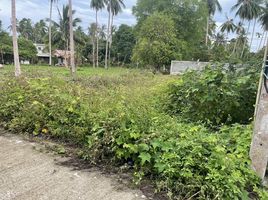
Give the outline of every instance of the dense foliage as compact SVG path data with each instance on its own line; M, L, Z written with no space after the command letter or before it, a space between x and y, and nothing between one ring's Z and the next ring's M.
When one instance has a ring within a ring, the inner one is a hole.
M188 120L198 122L204 122L211 125L217 125L239 123L248 123L252 118L254 111L254 107L258 85L259 71L256 66L261 66L255 62L254 65L245 65L236 70L235 69L231 70L222 65L214 66L208 66L203 72L192 71L188 72L171 85L168 92L167 110L172 114L181 116Z
M123 64L126 63L130 63L131 61L132 51L134 47L136 42L136 38L134 32L133 27L131 27L127 25L121 25L115 33L113 39L113 44L114 42L113 49L112 54L113 54L117 61Z
M10 37L9 34L5 32L0 32L0 63L12 63L13 61L13 47L11 35ZM22 37L18 39L18 43L20 50L19 54L22 60L30 60L36 58L37 52L36 48L33 43L33 42Z
M143 66L150 66L154 67L158 70L164 66L169 66L171 60L178 60L182 57L181 53L181 49L183 49L183 42L182 42L176 38L176 33L174 23L170 17L166 15L162 14L156 13L145 20L141 28L138 39L137 43L133 51L133 60Z
M191 0L193 1L185 0L180 1L176 0L138 0L136 6L134 6L133 11L138 21L137 29L138 28L143 25L145 20L149 17L153 15L157 12L160 12L172 18L175 23L174 28L176 31L176 38L184 41L187 48L182 54L182 58L187 60L191 60L192 58L201 59L194 57L195 53L199 48L201 43L205 44L204 43L205 35L205 31L207 12L206 3L205 1Z
M230 126L224 126L217 131L213 131L201 125L183 122L164 113L158 103L165 98L164 92L172 79L147 73L142 73L134 71L111 76L98 76L87 78L80 76L77 84L68 83L57 78L10 79L0 83L0 114L1 124L8 129L16 133L20 132L70 143L81 149L80 156L95 163L103 162L135 169L134 178L136 184L145 179L154 180L157 191L167 195L171 199L241 199L249 197L260 199L268 198L261 188L260 181L250 168L250 162L248 154L252 130L251 126L236 125ZM211 73L212 78L215 82L215 74L208 68L206 74Z

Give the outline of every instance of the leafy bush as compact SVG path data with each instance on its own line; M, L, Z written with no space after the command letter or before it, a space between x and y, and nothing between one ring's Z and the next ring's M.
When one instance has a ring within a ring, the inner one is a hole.
M157 88L152 91L140 87L134 88L130 85L136 84L129 78L131 83L125 91L120 83L124 83L124 78L120 81L111 80L101 81L96 89L90 86L86 87L80 84L74 85L57 79L9 80L4 83L0 84L0 119L2 124L11 131L32 134L59 140L77 145L83 152L83 156L94 162L106 162L123 165L127 164L135 169L135 179L137 183L144 178L153 180L158 191L166 193L171 199L183 199L187 198L206 199L241 199L250 196L256 198L267 197L265 192L261 188L260 181L251 169L248 154L252 130L251 126L235 125L231 127L224 126L219 132L214 132L201 125L181 122L174 118L156 109L155 100ZM143 85L147 84L142 77L135 77ZM106 86L113 83L115 87ZM86 83L90 85L90 79Z
M248 123L251 119L254 113L254 107L258 83L258 78L259 74L257 70L249 66L241 71L231 71L224 69L222 65L214 67L208 66L202 72L194 71L190 71L178 78L178 80L171 84L168 91L168 99L166 104L166 108L169 113L175 115L180 116L190 121L197 122L199 121L218 126L224 124L243 123Z

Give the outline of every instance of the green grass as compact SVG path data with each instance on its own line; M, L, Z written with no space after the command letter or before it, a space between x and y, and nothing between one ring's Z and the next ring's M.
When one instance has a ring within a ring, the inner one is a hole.
M69 69L62 67L37 66L29 65L22 65L22 76L29 77L39 78L50 77L66 78L70 77L70 73ZM108 69L100 68L85 67L81 68L77 68L77 77L79 78L83 77L98 76L117 76L129 73L135 72L139 72L141 70L134 69L130 69L117 67L113 67ZM0 70L0 77L10 77L14 76L14 66L7 65L9 66L5 66L5 68Z

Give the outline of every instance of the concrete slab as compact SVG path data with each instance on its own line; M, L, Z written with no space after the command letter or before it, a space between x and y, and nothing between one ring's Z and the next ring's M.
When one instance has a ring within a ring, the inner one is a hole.
M268 158L268 95L263 85L261 91L260 95L259 100L257 103L255 120L254 125L254 133L252 141L250 153L250 157L252 162L252 167L261 178L263 179L265 176L267 166Z
M24 140L18 136L3 134L5 135L0 134L0 200L83 200L139 200L146 199L140 190L132 190L125 187L120 184L113 178L105 175L97 169L92 169L88 170L84 169L80 170L75 170L74 168L62 165L61 163L67 162L66 158L58 156L42 153L39 151L35 150L38 144L33 143Z

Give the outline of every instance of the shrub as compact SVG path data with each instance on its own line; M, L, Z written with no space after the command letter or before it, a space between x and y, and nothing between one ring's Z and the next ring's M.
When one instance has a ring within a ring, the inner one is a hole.
M93 162L107 162L117 165L127 164L135 170L135 180L150 179L155 182L157 190L165 193L172 199L194 198L199 199L241 199L252 195L256 198L267 197L265 192L261 188L260 181L250 168L250 162L248 154L252 130L251 126L234 125L230 127L224 126L217 133L203 126L178 121L177 119L159 111L154 104L156 95L147 89L143 91L141 88L126 90L120 88L121 81L107 80L111 83L118 84L117 87L106 89L100 85L96 88L85 88L79 84L75 85L56 79L37 79L31 80L23 79L21 80L9 80L0 85L0 118L2 125L14 132L33 134L74 144L81 149L83 156ZM109 85L106 81L102 81L104 85ZM143 80L142 85L147 83Z
M231 71L224 69L222 65L214 67L208 66L202 72L194 71L190 71L179 77L177 81L171 84L168 91L168 99L166 105L166 109L170 114L180 116L189 121L196 122L200 121L211 125L218 126L224 124L242 123L243 124L250 122L254 112L254 107L258 83L258 79L259 73L249 65L248 68L241 71Z

